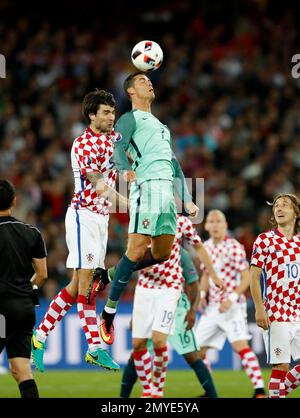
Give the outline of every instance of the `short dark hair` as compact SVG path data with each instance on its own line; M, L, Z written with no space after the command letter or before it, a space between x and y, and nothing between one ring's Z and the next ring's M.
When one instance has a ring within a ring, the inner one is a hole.
M145 75L145 73L140 71L131 74L126 78L123 84L123 86L125 93L130 100L131 100L131 98L127 91L128 89L129 88L133 86L135 77L138 75Z
M113 95L110 93L104 90L98 89L94 89L96 90L87 94L86 94L83 100L82 107L82 112L89 124L91 121L89 115L90 114L96 114L101 104L110 106L115 108L116 106L116 102Z
M13 200L16 194L15 189L15 188L12 183L5 179L0 179L0 210L6 210L11 208L12 206Z
M270 222L272 225L277 226L277 222L276 222L274 214L274 210L275 204L279 198L286 198L290 199L294 211L296 216L296 221L294 231L295 235L300 233L300 200L296 195L289 193L278 193L274 198L272 202L267 202L268 205L272 207L272 211L273 213Z

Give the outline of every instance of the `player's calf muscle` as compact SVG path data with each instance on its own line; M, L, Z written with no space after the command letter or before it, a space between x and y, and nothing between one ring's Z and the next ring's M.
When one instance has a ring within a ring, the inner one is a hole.
M87 295L87 294L92 277L92 274L93 270L89 269L79 269L78 272L79 279L78 288L79 294L83 295Z

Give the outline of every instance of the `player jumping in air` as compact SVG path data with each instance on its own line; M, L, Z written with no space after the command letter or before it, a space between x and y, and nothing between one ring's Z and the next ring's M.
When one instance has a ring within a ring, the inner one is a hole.
M269 398L283 398L300 385L300 368L299 364L289 371L289 366L292 357L295 361L300 359L300 293L299 289L300 267L300 238L299 234L300 228L299 224L300 214L300 200L293 194L280 194L273 199L272 206L273 215L271 222L275 225L275 229L259 235L254 243L250 269L251 291L256 311L255 317L258 326L264 329L264 340L268 361L272 366L272 370L269 383Z
M87 362L109 369L118 370L119 366L112 360L107 350L101 348L101 342L97 325L96 308L95 300L89 297L89 289L94 269L99 266L104 267L108 233L109 208L111 204L107 197L115 194L121 199L114 189L117 173L111 160L114 150L114 144L120 137L112 131L115 118L115 100L111 94L103 90L95 90L84 97L83 104L83 113L88 121L89 125L83 134L74 140L71 152L71 159L75 185L74 195L66 214L66 239L69 252L66 266L73 269L72 281L52 301L41 323L35 331L32 342L32 355L34 363L40 371L44 371L43 359L45 348L45 343L48 335L76 301L81 324L87 340L88 348L85 358Z
M243 294L249 286L249 265L246 259L246 254L243 246L236 240L227 236L227 230L228 226L224 214L218 210L213 210L208 213L206 220L205 227L211 238L203 243L211 259L218 276L225 282L226 290L222 295L211 279L210 274L205 267L201 280L201 293L200 306L204 312L196 328L197 341L202 359L204 359L208 348L222 349L227 338L235 352L239 354L242 364L254 387L254 397L265 397L264 384L258 360L248 343L249 337L246 316L246 301ZM206 307L206 296L208 292L208 304Z
M136 73L126 78L124 85L124 89L132 103L132 110L121 116L116 125L116 130L122 135L122 139L116 144L114 156L116 167L119 171L124 172L124 177L127 181L131 181L130 196L130 216L128 244L126 252L118 263L110 291L109 298L103 311L100 328L100 334L105 343L112 344L114 339L113 321L119 299L131 277L133 272L167 260L170 255L177 227L176 214L176 209L173 192L175 171L179 172L177 176L184 180L183 174L177 161L173 157L170 132L166 125L162 124L151 112L151 105L155 97L152 83L144 73ZM185 193L185 207L190 216L196 216L198 211L189 194ZM129 163L126 153L127 151L133 162L132 167ZM151 248L147 249L151 237ZM102 276L101 280L108 280Z

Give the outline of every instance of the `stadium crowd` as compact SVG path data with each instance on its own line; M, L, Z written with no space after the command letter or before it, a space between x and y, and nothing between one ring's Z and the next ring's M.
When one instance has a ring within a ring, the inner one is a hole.
M6 78L0 80L0 177L9 178L17 187L18 206L13 216L39 226L45 238L49 254L48 265L50 279L43 290L49 299L67 282L64 216L73 191L73 176L70 164L70 149L73 139L85 129L85 122L81 114L81 102L85 93L98 87L107 89L114 94L118 104L118 113L125 111L129 105L122 88L123 79L133 70L130 60L130 51L133 45L145 37L159 42L166 55L162 68L149 75L155 85L157 96L153 112L169 126L173 135L175 151L187 178L205 178L205 211L216 207L226 214L232 232L245 246L249 257L255 236L268 227L270 212L265 203L278 192L290 192L300 195L300 81L291 77L291 58L297 51L296 14L285 5L284 14L278 5L270 15L270 2L248 1L238 6L226 22L222 18L222 9L210 10L207 3L203 10L195 1L190 8L180 1L176 1L164 8L164 2L156 9L137 10L125 24L122 16L96 17L85 24L68 21L62 24L48 16L42 18L15 16L13 26L8 17L0 23L1 52L6 58L7 65ZM126 246L127 218L124 214L112 214L110 220L107 265L114 265ZM201 236L205 237L202 225L196 225ZM11 14L3 7L3 16Z

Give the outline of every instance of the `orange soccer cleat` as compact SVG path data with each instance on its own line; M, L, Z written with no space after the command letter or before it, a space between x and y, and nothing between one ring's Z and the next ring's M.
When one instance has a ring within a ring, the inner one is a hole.
M113 344L114 340L114 327L112 323L111 324L109 328L108 327L106 320L102 317L101 319L100 326L100 335L103 341L108 345L109 345Z

